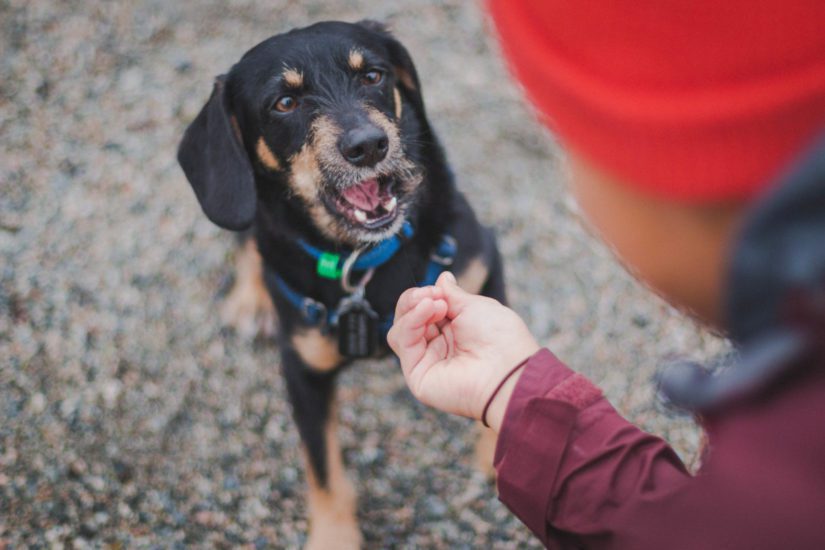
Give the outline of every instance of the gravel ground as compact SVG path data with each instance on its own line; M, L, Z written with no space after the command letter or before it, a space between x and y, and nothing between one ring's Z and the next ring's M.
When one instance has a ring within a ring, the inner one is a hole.
M0 547L297 547L304 541L306 525L297 434L289 418L276 348L267 342L249 342L220 327L216 310L230 283L233 239L204 218L174 158L177 140L210 92L212 79L258 41L274 33L322 19L356 20L365 17L388 21L417 60L431 117L479 216L499 231L514 307L525 316L537 336L567 362L600 383L614 404L632 421L667 438L688 461L694 461L699 435L690 421L667 416L656 408L648 380L663 357L677 353L706 358L726 350L725 343L705 334L632 281L582 227L563 185L563 161L555 141L537 125L504 67L484 16L474 2L404 1L280 2L59 2L0 0L2 48L0 75ZM470 467L474 433L469 422L430 411L411 399L392 361L365 363L342 376L341 431L346 460L360 490L359 513L368 547L499 548L536 547L528 532L496 501L494 488Z

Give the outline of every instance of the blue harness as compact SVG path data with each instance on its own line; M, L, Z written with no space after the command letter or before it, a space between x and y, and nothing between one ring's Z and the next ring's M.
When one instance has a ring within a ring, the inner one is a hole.
M279 291L302 315L305 323L311 326L334 327L338 325L338 309L331 309L322 303L296 291L277 273L273 273L274 283ZM364 271L375 269L388 262L400 249L403 243L413 237L415 231L409 222L405 222L401 229L400 233L382 241L359 255L351 269L355 271ZM457 252L457 245L453 237L445 234L433 251L423 279L417 286L428 286L434 284L441 273L452 264ZM297 243L309 255L317 261L316 270L319 276L331 279L340 278L343 265L351 253L341 255L325 252L302 240ZM393 324L394 313L379 320L379 329L383 339Z

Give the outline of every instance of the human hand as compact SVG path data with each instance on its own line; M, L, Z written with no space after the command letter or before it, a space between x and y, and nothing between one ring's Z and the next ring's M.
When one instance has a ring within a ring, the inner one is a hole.
M404 292L399 299L394 323L388 335L388 343L399 358L406 381L412 393L423 403L446 412L479 419L487 400L507 373L520 362L537 351L539 347L523 321L515 312L493 299L468 293L461 289L451 273L444 272L434 286L410 289ZM519 372L498 391L487 415L488 425L498 430Z

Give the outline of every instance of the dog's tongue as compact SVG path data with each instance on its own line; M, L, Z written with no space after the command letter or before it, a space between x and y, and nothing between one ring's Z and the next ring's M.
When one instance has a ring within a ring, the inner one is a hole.
M377 179L370 179L362 182L343 191L342 195L348 202L357 208L366 211L372 211L380 204L379 191L379 185Z

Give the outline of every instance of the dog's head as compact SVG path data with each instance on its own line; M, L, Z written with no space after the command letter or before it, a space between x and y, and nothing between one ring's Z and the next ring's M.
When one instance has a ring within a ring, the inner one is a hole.
M249 50L226 76L217 77L210 99L186 131L177 156L207 217L219 226L236 231L251 226L263 186L280 186L284 196L303 209L310 222L326 237L351 245L384 239L399 229L422 181L420 159L421 131L426 122L417 73L405 48L377 23L325 22L272 37Z

